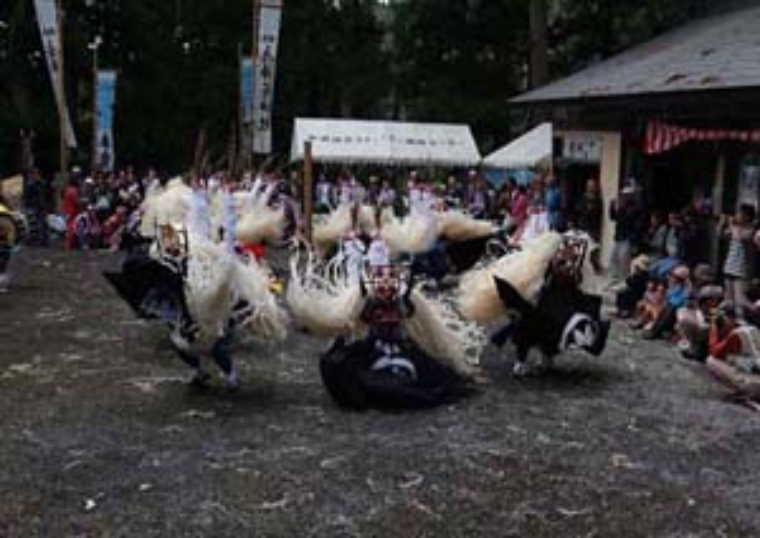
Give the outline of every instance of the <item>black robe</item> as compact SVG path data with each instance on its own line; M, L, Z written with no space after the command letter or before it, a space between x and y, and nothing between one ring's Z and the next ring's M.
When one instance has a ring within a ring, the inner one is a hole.
M396 375L388 370L372 370L379 357L372 339L367 339L346 345L343 339L338 339L330 349L320 358L320 370L323 382L329 394L340 407L355 410L379 409L396 410L429 408L455 401L471 393L472 389L469 383L459 375L428 356L414 345L408 344L402 347L401 356L412 364L416 372L416 379Z
M610 326L608 321L601 321L602 297L584 293L575 285L569 282L550 280L541 292L538 304L534 306L523 298L517 290L504 280L495 277L496 285L500 298L509 309L519 313L519 318L510 329L510 336L516 347L519 361L526 361L529 350L534 347L538 347L546 357L553 357L563 351L574 347L582 349L596 356L601 355L605 348Z
M175 269L161 263L150 257L143 251L134 251L124 261L120 272L104 272L103 275L116 290L119 295L132 309L140 319L155 319L165 322L174 327L190 326L191 320L186 301L183 278L180 268Z

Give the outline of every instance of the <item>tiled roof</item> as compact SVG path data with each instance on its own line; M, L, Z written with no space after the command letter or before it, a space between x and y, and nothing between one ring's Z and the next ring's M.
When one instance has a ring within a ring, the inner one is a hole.
M561 80L512 99L512 103L529 103L603 97L616 97L643 94L754 87L760 87L760 7L753 7L714 17L693 22Z

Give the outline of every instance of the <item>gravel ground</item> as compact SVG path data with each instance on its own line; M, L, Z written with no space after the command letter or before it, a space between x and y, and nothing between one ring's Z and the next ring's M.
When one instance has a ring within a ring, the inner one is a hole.
M335 408L319 383L316 353L325 344L295 333L279 348L244 344L237 351L245 387L233 397L217 391L199 394L184 386L187 373L168 348L163 328L138 322L99 276L102 269L118 267L118 257L108 253L26 249L15 262L16 282L11 292L0 299L0 536L544 536L549 537L606 536L760 536L759 416L722 400L724 393L698 365L680 360L668 345L640 341L623 326L616 326L605 358L561 357L554 372L543 378L518 381L509 377L511 360L489 349L484 366L492 383L477 395L454 406L407 414L347 413Z

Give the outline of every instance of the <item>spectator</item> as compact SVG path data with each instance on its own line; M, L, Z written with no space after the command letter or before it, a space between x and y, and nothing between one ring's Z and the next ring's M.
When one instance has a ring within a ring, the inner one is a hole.
M509 232L513 232L523 226L527 220L530 203L526 187L522 185L515 190L510 209L510 228Z
M24 187L24 205L26 210L30 228L32 232L31 242L40 246L47 246L48 242L47 214L49 207L49 187L38 169L34 169L31 173Z
M631 262L631 273L626 280L626 285L622 290L618 291L616 297L617 315L622 318L627 318L631 317L639 301L644 297L650 277L649 273L650 265L650 260L648 256L644 255L640 255Z
M723 291L721 287L712 284L708 284L699 289L694 298L684 307L677 312L677 318L676 329L680 339L679 348L683 357L691 360L705 361L707 357L710 328L723 299Z
M672 332L675 328L678 310L686 306L690 293L690 272L687 266L678 266L671 273L668 279L668 285L666 293L665 307L659 315L650 330L646 331L644 335L645 339L653 339L661 337L668 332Z
M650 279L647 284L643 299L637 304L636 311L636 320L634 326L636 328L641 328L645 330L650 330L663 311L666 305L666 289L664 284L654 279Z
M670 213L662 235L661 248L655 261L652 268L653 273L659 278L665 278L673 269L684 261L684 240L686 236L684 232L683 221L681 215L677 213Z
M387 179L383 181L383 183L378 195L378 205L383 208L393 208L396 203L396 193L395 189L391 186L390 182Z
M618 199L611 202L610 207L610 218L616 223L613 248L610 265L614 279L624 280L628 274L633 246L638 242L638 233L641 220L641 210L637 195L635 184L628 182L624 187Z
M316 186L316 212L318 213L325 214L330 212L333 206L334 194L332 185L324 174L321 174Z
M575 208L575 218L578 228L589 234L595 241L599 242L601 238L602 219L604 210L603 200L602 199L598 182L593 179L589 179L586 183L586 188L583 196Z
M743 320L749 276L750 264L754 253L753 242L755 211L754 207L748 204L742 204L734 217L729 220L724 217L721 222L724 232L729 239L729 247L723 267L723 272L725 281L726 299L734 308L738 319Z
M69 181L64 191L62 206L64 216L66 220L66 240L65 245L67 249L72 249L76 247L76 236L74 228L74 222L81 209L80 206L80 195L77 181L73 176Z
M548 223L551 230L559 230L563 227L562 216L562 209L563 205L561 188L557 182L555 177L550 175L546 181L546 188L544 198L544 203L547 213Z

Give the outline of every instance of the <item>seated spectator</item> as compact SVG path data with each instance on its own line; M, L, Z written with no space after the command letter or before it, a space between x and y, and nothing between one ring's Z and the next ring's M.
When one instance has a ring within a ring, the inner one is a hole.
M74 234L76 238L77 246L82 249L91 249L98 248L101 243L101 226L97 216L96 210L94 206L90 205L75 218L74 223Z
M760 332L755 326L740 326L734 320L730 310L726 310L715 317L710 327L709 346L709 356L707 360L708 371L720 381L735 391L738 396L754 400L760 399Z
M634 259L631 264L631 273L625 282L625 287L616 294L617 315L622 318L628 318L632 316L639 301L644 297L649 279L650 260L648 256L642 255Z
M651 329L645 332L644 338L649 340L658 338L675 329L678 309L686 306L690 291L690 282L689 284L690 272L688 267L682 265L677 267L670 273L666 294L665 306L655 321Z
M119 250L127 221L127 208L123 205L118 207L115 213L106 219L102 227L102 233L104 242L108 245L111 250Z
M705 361L708 355L708 345L710 329L712 323L719 311L719 307L723 299L723 289L719 286L712 284L707 284L700 288L693 299L684 307L678 310L676 328L679 338L679 348L684 358L701 361Z
M651 330L655 322L660 316L666 306L666 288L664 284L654 279L650 279L647 284L643 299L639 301L636 307L636 320L634 326L636 328L642 328L645 330Z

